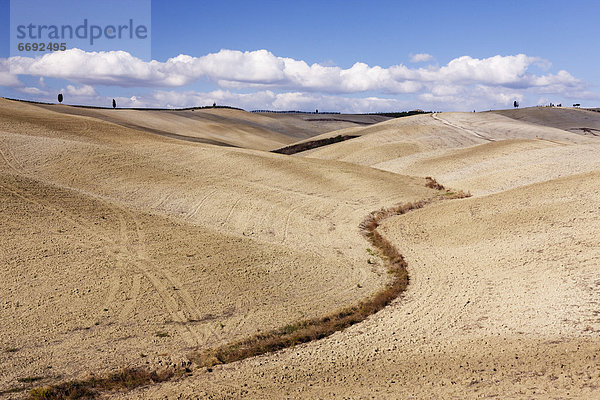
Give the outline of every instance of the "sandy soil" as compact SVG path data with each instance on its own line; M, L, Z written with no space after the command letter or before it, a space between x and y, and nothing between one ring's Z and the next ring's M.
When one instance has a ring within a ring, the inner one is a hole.
M3 100L0 104L0 187L3 247L0 256L3 278L0 290L2 326L0 333L0 390L16 386L23 377L42 376L42 384L126 365L158 365L183 360L191 349L227 342L304 317L316 316L354 302L383 286L387 279L380 261L368 265L367 241L359 235L358 224L370 210L432 196L422 178L430 175L451 188L471 190L475 197L438 203L385 221L379 230L405 254L411 280L408 291L390 306L357 325L319 341L208 370L196 369L191 377L110 396L119 398L594 398L600 396L599 250L600 138L493 113L448 113L410 117L337 132L357 132L361 137L292 156L173 140L87 116L68 115ZM517 110L524 120L537 110ZM565 118L551 114L549 126Z

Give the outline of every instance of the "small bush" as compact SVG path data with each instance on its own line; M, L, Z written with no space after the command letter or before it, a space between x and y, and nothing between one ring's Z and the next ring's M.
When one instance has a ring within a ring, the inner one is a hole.
M437 182L435 179L429 176L428 176L424 179L426 179L426 187L431 188L437 190L445 190L445 187Z
M29 397L30 399L41 400L45 400L56 399L55 395L53 391L50 387L45 387L41 388L36 388L32 389L29 393Z

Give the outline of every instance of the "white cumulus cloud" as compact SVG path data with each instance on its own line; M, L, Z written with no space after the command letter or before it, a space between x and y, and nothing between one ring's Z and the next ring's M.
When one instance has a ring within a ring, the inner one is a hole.
M431 55L426 53L417 53L419 54L415 54L411 55L410 61L413 63L425 62L433 60L435 58Z
M22 84L19 80L16 74L12 73L10 69L10 59L4 59L0 58L0 86L9 87L15 87L22 86Z
M589 85L566 71L550 72L551 63L543 59L522 54L481 58L462 56L451 60L445 65L409 66L402 64L387 66L374 66L358 61L348 68L316 63L310 64L303 60L277 56L267 50L241 51L225 49L198 57L183 54L163 61L143 61L124 51L86 52L76 48L35 57L13 57L0 60L0 86L12 87L33 95L44 93L43 89L28 88L19 80L20 76L40 77L40 86L44 87L44 78L57 78L69 81L65 91L72 98L80 98L84 101L103 99L96 91L97 85L162 89L152 95L132 93L136 101L126 98L119 103L141 106L187 106L218 101L246 108L302 109L343 107L346 111L358 110L364 112L377 108L399 107L403 102L392 97L411 97L423 102L422 107L444 105L465 109L477 102L508 105L525 94L533 97L559 95L575 98L584 95L591 99L598 95L586 90ZM205 93L193 92L184 88L200 79L211 81L219 90ZM413 54L410 61L421 62L433 59L428 53ZM536 73L533 67L546 67L543 73ZM182 92L165 88L183 88Z
M88 85L84 85L80 87L76 87L72 85L67 85L65 92L70 95L76 96L87 97L97 96L98 95L96 91L92 86Z
M14 57L3 62L10 65L12 74L3 78L9 83L15 84L14 75L18 74L59 78L86 85L115 85L125 87L178 87L187 85L201 78L209 78L223 88L247 88L280 89L334 93L354 93L376 91L392 94L415 93L430 90L436 85L457 85L480 84L513 88L544 87L556 90L583 86L583 82L575 78L566 71L560 71L556 74L536 75L528 71L531 65L538 64L544 60L522 54L507 56L497 56L481 59L464 56L452 60L442 67L410 68L402 64L387 67L373 66L358 62L346 69L334 66L324 66L317 63L309 65L305 61L279 57L265 50L247 51L223 50L200 57L180 55L163 62L155 61L145 62L123 51L100 52L87 52L77 49L71 49L63 52L50 53L38 58Z

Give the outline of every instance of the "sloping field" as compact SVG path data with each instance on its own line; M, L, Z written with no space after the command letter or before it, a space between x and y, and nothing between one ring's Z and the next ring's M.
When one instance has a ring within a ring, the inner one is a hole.
M356 127L363 127L389 120L391 118L382 115L356 114L307 114L285 113L252 113L252 115L259 115L270 119L265 121L277 121L280 131L286 135L291 136L297 139L304 139L331 132L338 130Z
M138 212L67 189L45 184L22 177L3 175L0 184L3 246L1 256L3 284L0 290L2 301L1 375L3 388L29 377L43 378L42 382L61 376L70 376L128 365L149 363L182 362L194 348L270 326L258 305L269 305L274 310L291 313L308 312L302 308L306 299L315 296L316 287L336 278L335 274L320 275L319 282L312 282L305 267L319 265L318 258L281 246L261 244L249 239L226 235L159 216ZM288 280L290 273L280 276L289 268L294 268L294 280ZM285 299L275 300L281 291L289 294ZM331 290L334 285L323 285L322 290ZM322 308L320 303L309 307Z
M361 137L302 153L308 157L339 160L369 166L388 171L417 176L433 176L444 185L470 191L474 194L492 193L527 184L577 173L589 172L600 167L600 159L597 155L599 140L593 137L586 137L559 129L526 123L491 113L446 113L423 116L416 116L389 121L366 128Z
M417 153L439 149L451 148L481 143L479 139L457 129L450 127L445 128L443 124L428 115L420 115L391 120L365 128L350 128L326 134L354 135L359 137L322 148L307 151L301 154L306 157L337 160L362 165L372 166L385 161L398 159ZM441 128L445 129L449 134L439 135Z
M519 121L531 123L539 125L552 127L590 136L600 136L600 113L583 109L571 108L539 107L532 107L523 109L492 111L495 113L509 117Z
M207 145L161 137L89 117L68 115L21 103L2 101L0 108L0 179L2 246L0 265L2 269L0 347L0 391L28 386L28 381L44 384L130 365L148 365L154 368L186 361L191 351L222 344L304 319L317 317L355 303L383 287L389 281L381 262L367 252L368 243L360 234L358 225L370 211L395 202L414 201L435 194L424 186L425 180L343 163L295 158L269 153Z
M63 114L85 116L114 123L126 127L168 137L203 143L263 150L274 150L296 141L343 128L369 125L386 120L386 117L370 115L345 115L341 114L321 115L317 114L251 113L241 110L224 108L183 110L147 110L84 108L54 105L35 104L39 107Z

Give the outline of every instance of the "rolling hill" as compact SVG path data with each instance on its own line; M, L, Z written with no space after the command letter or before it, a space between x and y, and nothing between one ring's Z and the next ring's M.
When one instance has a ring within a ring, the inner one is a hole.
M30 388L118 370L121 366L159 368L190 365L192 372L175 380L105 395L116 398L324 398L339 397L413 398L593 398L598 396L600 324L597 314L600 217L600 138L573 128L597 126L588 111L551 108L479 113L434 113L378 122L365 116L338 116L336 121L313 121L324 116L267 115L220 109L199 111L104 110L38 105L0 99L0 171L1 265L0 394L21 399ZM472 197L431 202L417 210L384 219L376 230L405 257L410 279L408 289L388 306L361 322L320 340L209 369L188 364L191 352L227 344L303 320L331 314L370 297L390 282L385 260L361 232L361 224L372 211L446 194L425 186L429 175L452 191L471 191ZM343 134L354 138L289 156L267 152L283 144Z

